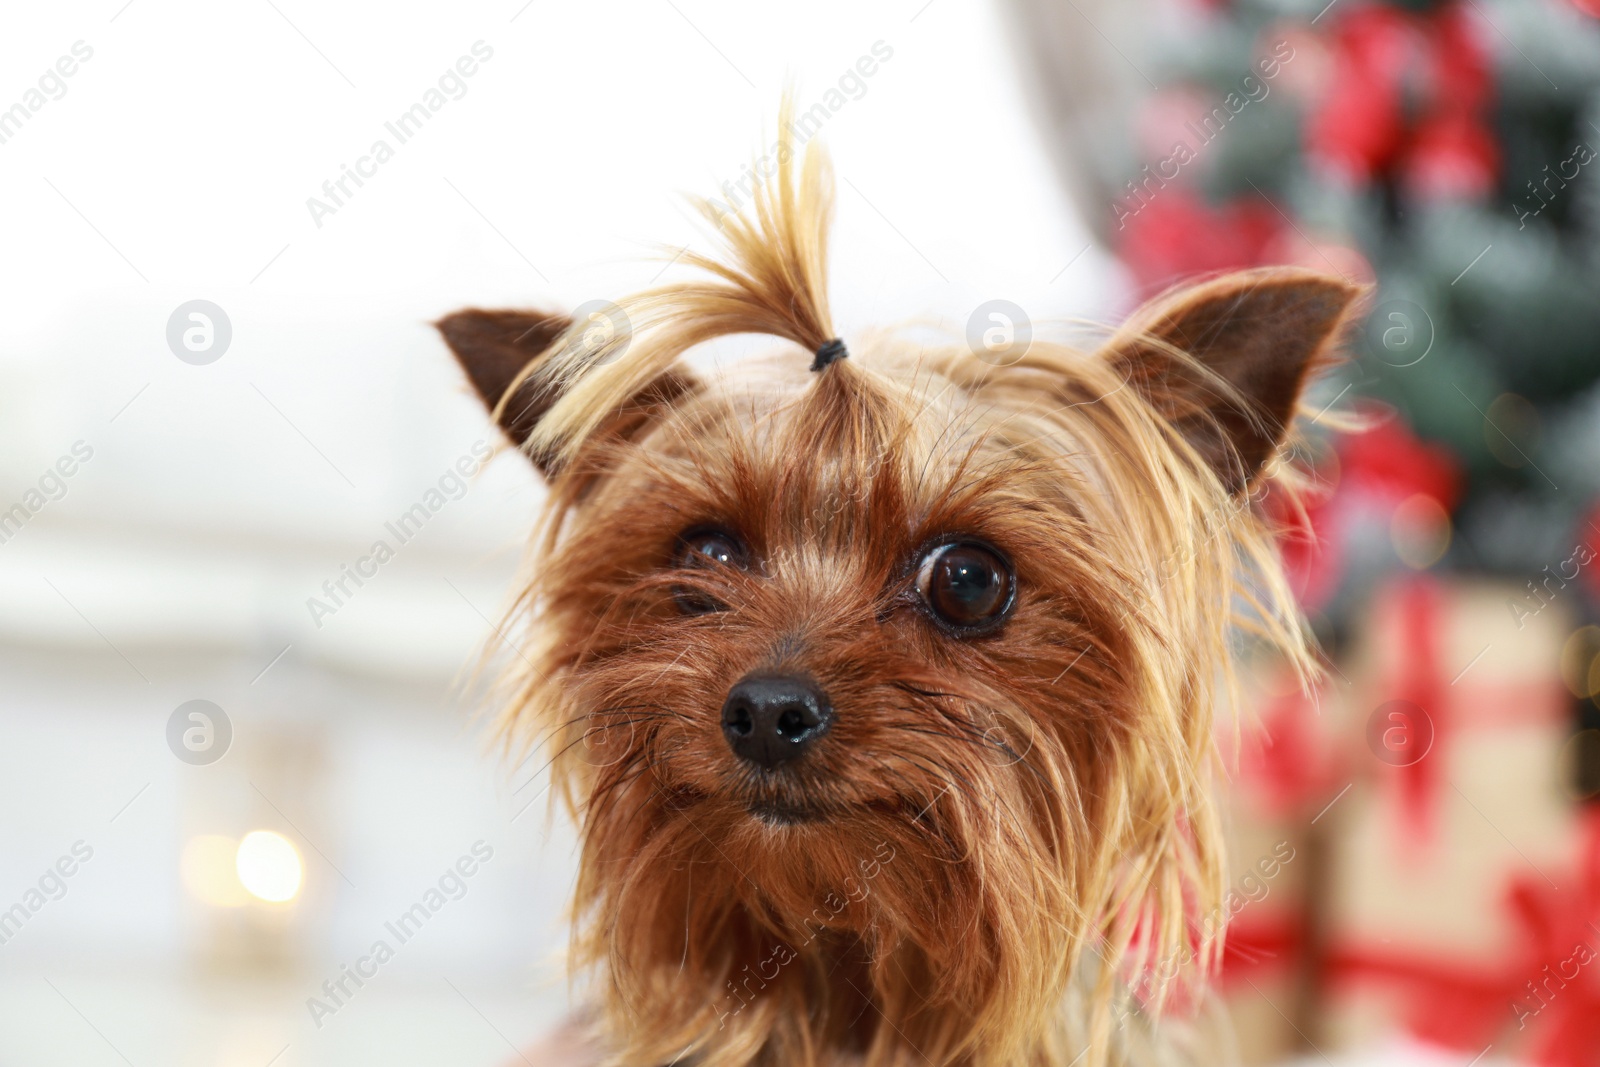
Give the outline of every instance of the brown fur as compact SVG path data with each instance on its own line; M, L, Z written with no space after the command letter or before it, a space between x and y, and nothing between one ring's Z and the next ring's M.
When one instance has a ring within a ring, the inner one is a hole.
M1221 900L1223 875L1211 789L1214 714L1231 699L1236 626L1252 629L1307 674L1311 661L1252 490L1283 473L1272 463L1309 368L1327 356L1357 292L1342 282L1295 269L1232 274L1155 302L1095 353L1036 343L1018 365L995 369L962 348L930 351L891 336L850 340L851 356L811 375L810 353L831 338L823 271L830 184L824 159L813 147L797 176L789 152L749 217L727 221L728 260L694 259L712 275L621 301L636 329L621 353L586 351L570 329L533 361L501 313L462 312L441 324L474 385L552 477L549 509L514 610L535 650L505 678L503 723L509 741L547 749L582 831L573 961L602 979L597 1040L616 1065L1035 1065L1100 1064L1113 1054L1113 1006L1130 986L1157 1001L1167 959L1212 961L1217 946L1200 920ZM732 757L717 718L730 686L755 669L801 671L825 685L838 714L830 733L790 774L757 774ZM922 547L952 533L983 537L1015 564L1017 608L997 632L952 638L920 610L910 581ZM793 344L769 361L700 382L678 360L691 345L733 332L766 332ZM675 567L679 534L708 523L736 531L750 548L750 570ZM673 600L687 586L713 597L728 610L686 617ZM805 810L805 820L777 823L750 814L757 803Z

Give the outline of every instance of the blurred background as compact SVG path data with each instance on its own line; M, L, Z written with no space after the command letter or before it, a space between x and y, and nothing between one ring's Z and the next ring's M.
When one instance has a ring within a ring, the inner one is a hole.
M735 201L788 80L840 172L832 290L840 332L929 316L960 333L980 303L1011 300L1036 321L1116 321L1143 298L1199 271L1294 262L1377 285L1373 314L1312 408L1362 413L1370 431L1337 437L1315 422L1304 454L1320 487L1284 542L1298 590L1328 653L1328 682L1308 699L1260 664L1227 789L1233 845L1232 937L1215 998L1183 1014L1212 1052L1244 1061L1600 1065L1600 291L1600 7L1591 0L922 0L750 5L704 0L346 4L110 0L9 10L0 53L0 192L7 207L0 368L0 1064L501 1064L543 1032L570 1003L560 964L574 835L550 810L541 760L508 761L489 749L468 669L477 651L520 654L495 625L541 490L520 456L506 454L427 323L463 304L573 307L667 278L681 249L712 247L678 193Z

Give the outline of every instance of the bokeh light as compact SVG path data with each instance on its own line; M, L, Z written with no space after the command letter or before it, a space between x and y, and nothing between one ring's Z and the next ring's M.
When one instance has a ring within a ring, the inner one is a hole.
M1560 659L1561 675L1570 692L1577 698L1595 697L1600 691L1600 626L1586 625L1575 630L1564 643Z
M254 896L267 902L282 903L290 901L297 895L302 883L303 867L298 851L292 843L283 836L271 831L259 830L248 833L240 842L236 854L235 865L239 882Z
M1449 515L1437 499L1427 494L1415 494L1398 504L1391 520L1391 538L1396 554L1406 565L1419 570L1428 568L1438 561L1449 547L1452 531Z
M1511 468L1520 468L1529 464L1531 454L1536 450L1541 429L1538 412L1528 400L1514 393L1504 393L1495 399L1488 408L1483 429L1485 443L1492 454L1504 465Z
M250 899L239 879L235 861L237 842L231 837L214 834L201 834L192 838L186 843L181 859L181 875L185 886L191 894L204 903L214 907L234 908L245 905Z
M1560 780L1570 797L1575 800L1586 800L1600 794L1600 783L1594 780L1592 769L1600 765L1600 729L1585 729L1576 733L1564 744L1560 756L1561 771Z

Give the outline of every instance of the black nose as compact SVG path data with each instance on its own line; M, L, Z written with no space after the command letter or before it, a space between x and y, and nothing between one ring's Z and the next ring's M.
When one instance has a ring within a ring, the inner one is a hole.
M825 695L816 684L802 677L776 674L754 674L746 677L732 687L722 710L722 728L731 748L741 758L763 768L771 769L806 752L828 728L832 719L832 711Z

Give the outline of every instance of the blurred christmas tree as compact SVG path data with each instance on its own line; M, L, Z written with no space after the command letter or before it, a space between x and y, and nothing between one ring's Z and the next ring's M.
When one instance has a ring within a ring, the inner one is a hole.
M1600 0L1415 0L1407 1L1174 0L1147 79L1160 87L1138 104L1134 141L1109 154L1098 179L1113 189L1103 233L1147 290L1199 271L1289 261L1378 284L1373 312L1350 365L1324 399L1370 397L1389 403L1420 441L1445 448L1465 476L1451 500L1442 566L1532 577L1563 565L1571 579L1573 547L1583 540L1600 547L1600 177Z
M1234 929L1235 969L1294 974L1292 1020L1251 983L1249 1002L1266 1000L1307 1054L1351 1019L1352 992L1364 992L1413 1034L1477 1064L1493 1039L1543 1067L1600 1066L1600 977L1521 1010L1525 981L1574 940L1600 935L1600 393L1600 0L1148 0L1160 14L1134 20L1122 2L1014 0L1044 93L1044 115L1073 193L1146 295L1201 272L1295 263L1376 286L1372 310L1345 366L1320 387L1311 407L1388 408L1367 433L1324 435L1313 461L1326 492L1310 494L1304 516L1281 512L1310 536L1284 538L1285 560L1334 669L1318 698L1264 684L1258 757L1240 776L1264 803L1252 816L1294 835L1307 887L1293 910ZM1552 793L1541 757L1512 772L1500 757L1530 739L1561 756L1564 796L1588 811L1550 836L1569 835L1573 869L1558 885L1529 866L1507 869L1507 899L1470 916L1472 928L1501 931L1504 959L1474 958L1450 937L1417 937L1415 917L1449 901L1450 875L1483 851L1488 820L1457 784L1489 752L1505 807ZM1399 705L1428 739L1403 760L1389 744ZM1405 862L1374 866L1364 849L1382 825ZM1391 927L1361 909L1378 898L1417 908ZM1256 1031L1276 1025L1271 1017L1240 1014ZM1449 809L1484 824L1445 826Z

